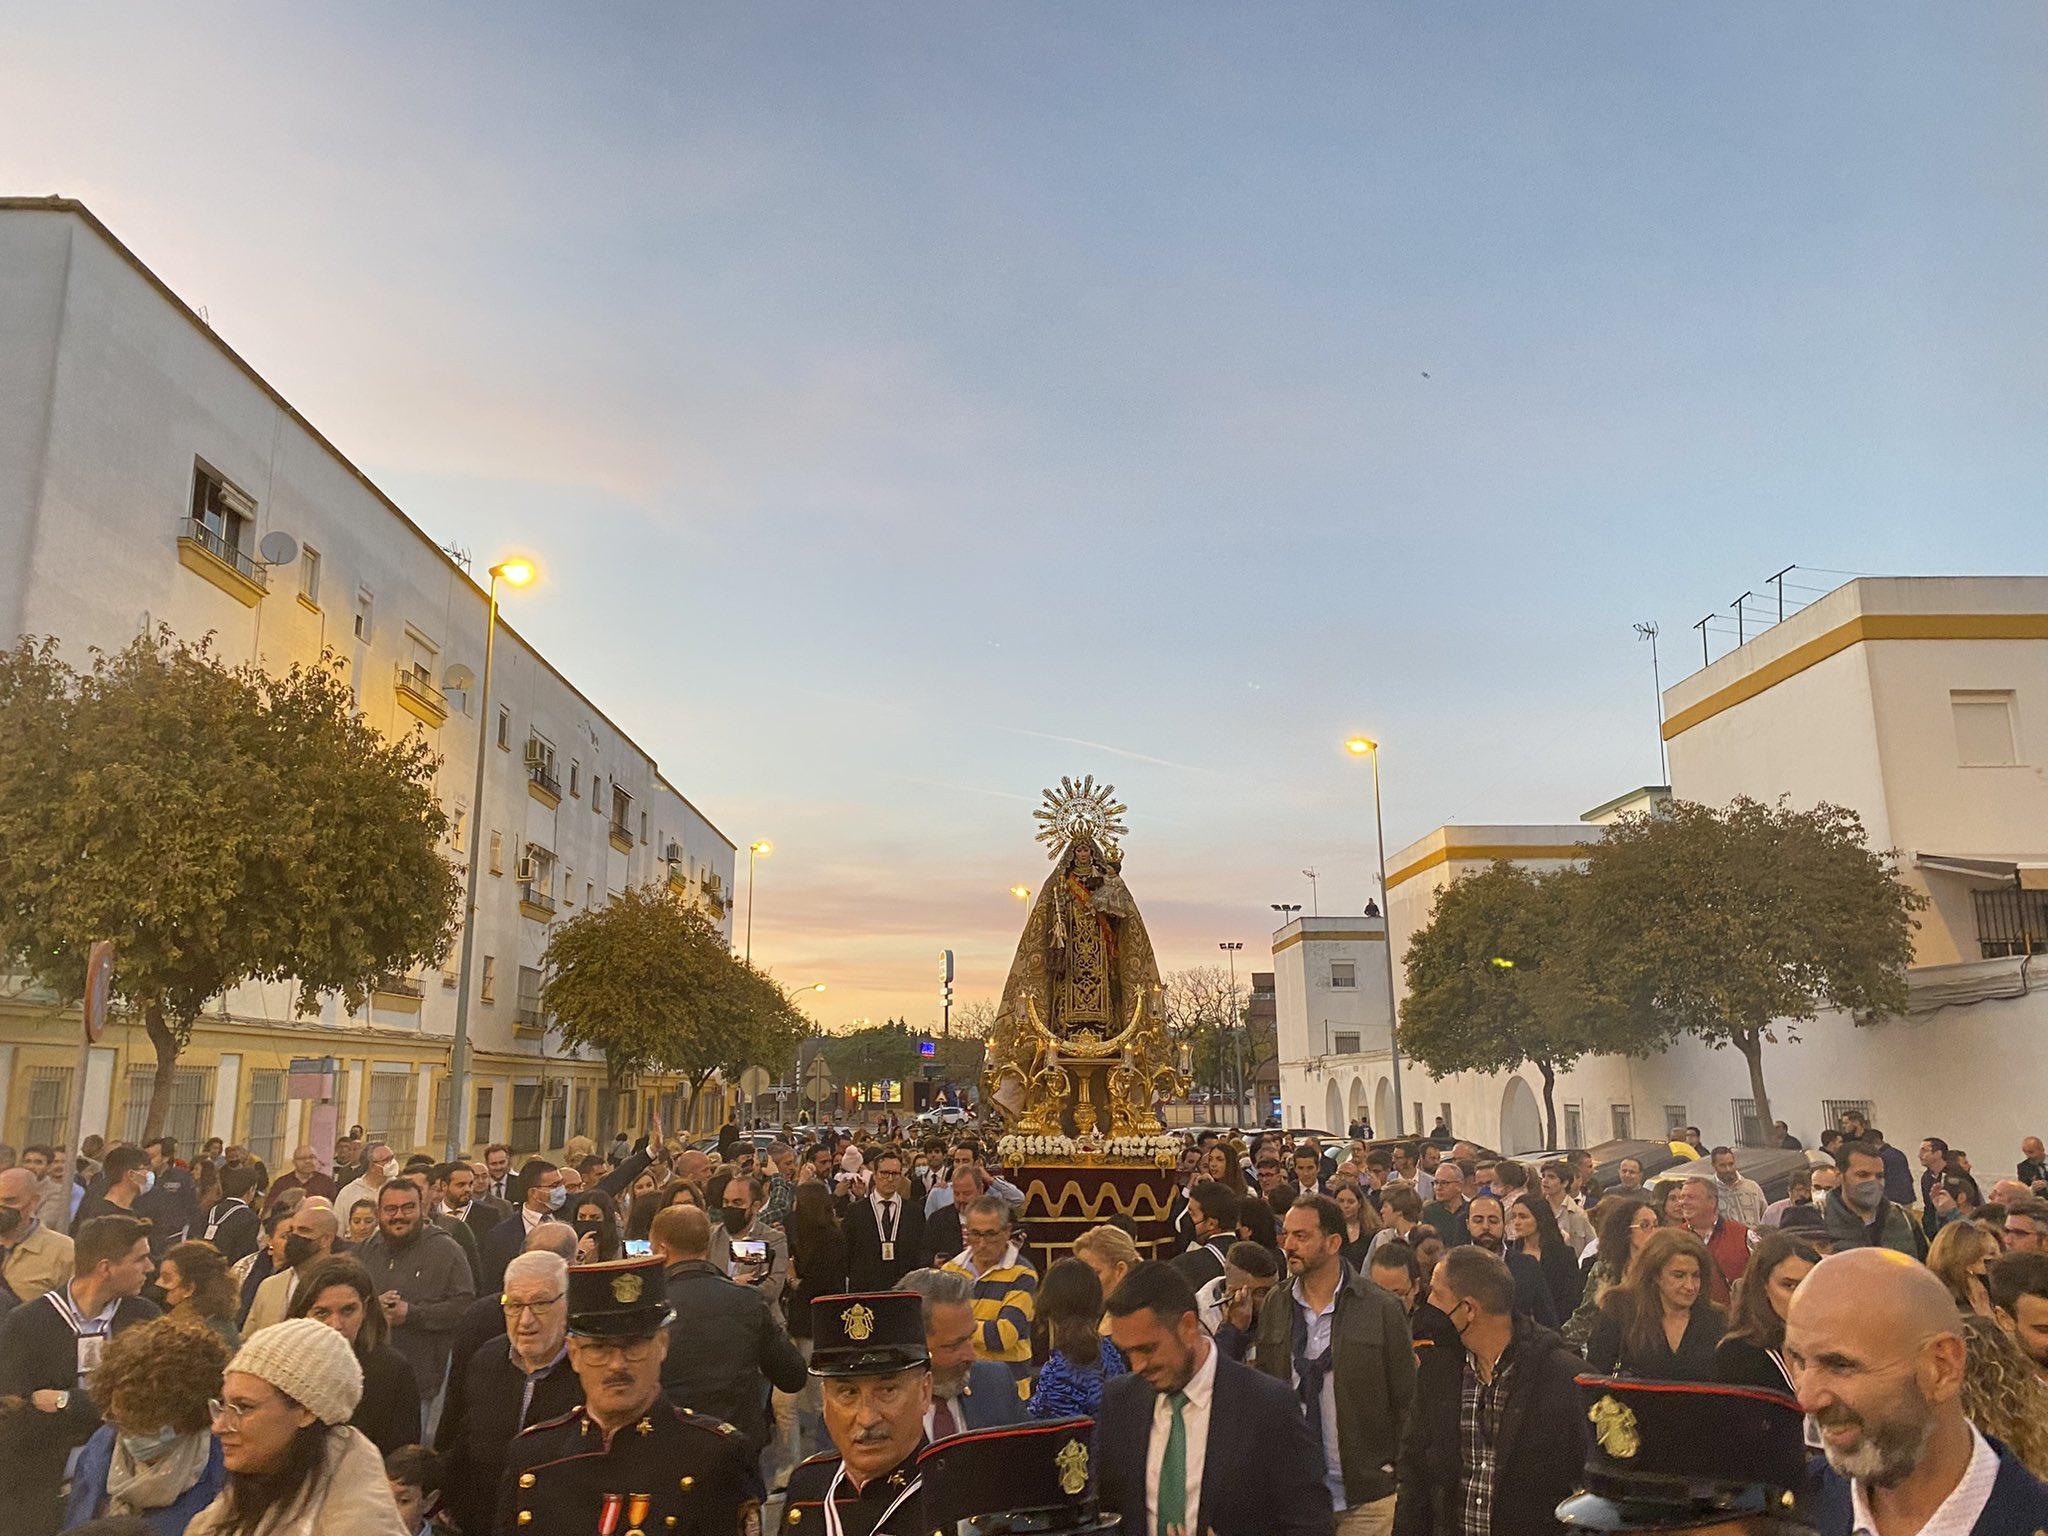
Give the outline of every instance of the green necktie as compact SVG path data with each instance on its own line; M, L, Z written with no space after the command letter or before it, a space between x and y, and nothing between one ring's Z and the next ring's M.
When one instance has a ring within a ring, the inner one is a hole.
M1187 1520L1186 1428L1183 1412L1188 1399L1184 1392L1175 1392L1169 1396L1172 1417L1160 1472L1157 1500L1157 1536L1166 1536L1174 1528L1184 1528Z

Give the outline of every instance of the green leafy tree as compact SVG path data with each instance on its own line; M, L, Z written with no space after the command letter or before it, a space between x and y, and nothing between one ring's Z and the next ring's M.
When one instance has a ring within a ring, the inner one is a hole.
M566 1044L602 1051L613 1090L642 1072L671 1071L689 1083L690 1114L712 1073L792 1054L810 1025L768 977L732 953L722 932L699 907L652 883L632 888L555 926L541 961L545 975L540 999Z
M865 1087L888 1081L907 1082L920 1068L918 1038L903 1020L892 1019L878 1025L826 1038L823 1044L829 1066L836 1081L845 1087Z
M1646 1049L1647 1041L1631 1040L1616 1018L1593 1009L1567 939L1582 876L1572 868L1541 875L1502 860L1490 866L1456 881L1438 893L1429 923L1412 937L1405 959L1408 993L1400 1012L1400 1039L1404 1052L1438 1076L1461 1071L1500 1073L1533 1065L1541 1076L1549 1145L1558 1145L1555 1077L1589 1052Z
M437 962L446 951L456 916L461 878L439 847L447 823L432 791L438 760L419 733L387 738L360 720L337 658L274 676L252 666L225 666L206 640L188 644L161 628L77 671L62 660L54 640L26 638L0 655L0 820L0 955L71 1001L81 995L86 952L97 939L116 940L115 999L141 1017L157 1061L144 1135L162 1130L180 1056L203 1005L244 981L297 982L294 1010L311 1015L329 992L358 1009L379 977Z
M1676 801L1656 814L1623 817L1592 849L1571 921L1572 951L1590 1003L1639 1039L1690 1034L1713 1046L1732 1046L1746 1058L1758 1124L1772 1123L1763 1059L1765 1044L1797 1042L1798 1028L1824 1009L1848 1011L1862 1025L1905 1010L1915 919L1926 898L1897 879L1888 857L1869 849L1861 821L1853 811L1824 803L1804 811L1739 797L1723 809Z
M1259 1066L1274 1054L1276 1043L1273 1028L1248 1024L1249 983L1239 976L1234 987L1227 967L1204 965L1175 970L1162 977L1162 1002L1168 1038L1186 1049L1193 1085L1216 1092L1235 1094L1251 1082Z

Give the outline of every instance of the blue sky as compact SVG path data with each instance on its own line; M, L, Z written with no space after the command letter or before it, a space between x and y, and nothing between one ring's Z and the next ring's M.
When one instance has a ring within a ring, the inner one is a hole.
M1272 901L1307 901L1314 866L1325 912L1357 909L1374 855L1364 777L1339 744L1354 729L1385 739L1390 845L1447 820L1564 820L1657 772L1649 660L1630 623L1661 623L1667 682L1697 662L1692 622L1794 561L1816 573L2040 571L2048 402L2048 28L2037 7L950 5L18 7L0 27L0 186L81 197L430 531L477 549L530 548L550 572L516 618L735 840L775 839L756 902L755 956L792 984L825 978L824 1019L935 1014L935 951L959 950L963 998L998 987L1021 916L1006 887L1043 877L1029 809L1061 773L1113 779L1132 806L1128 874L1169 966L1210 961L1226 937L1262 963Z

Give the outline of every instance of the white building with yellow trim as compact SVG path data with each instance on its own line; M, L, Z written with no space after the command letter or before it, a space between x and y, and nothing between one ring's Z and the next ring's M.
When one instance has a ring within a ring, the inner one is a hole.
M442 760L437 789L452 819L451 858L484 838L471 1021L474 1072L459 1122L463 1142L509 1141L521 1151L559 1148L568 1136L638 1122L654 1087L612 1105L601 1060L563 1051L538 1008L539 960L551 925L632 884L662 880L729 923L736 850L618 722L499 618L489 721L478 721L488 603L479 584L79 203L55 199L3 199L0 218L0 635L56 634L74 662L91 646L117 648L157 623L189 638L212 632L223 659L279 670L337 651L368 720L384 731L424 731ZM442 969L393 979L356 1015L328 996L309 1020L295 1017L295 988L252 983L211 1006L183 1058L169 1130L188 1142L218 1134L280 1166L301 1134L308 1105L286 1098L286 1070L293 1057L334 1057L341 1067L339 1118L406 1147L439 1147L449 1111L447 1069L457 993L453 951ZM0 985L0 1138L12 1144L62 1139L73 1092L79 1018L16 977ZM92 1054L83 1085L86 1131L126 1137L139 1129L155 1061L140 1024L116 1024ZM298 549L290 564L266 565L257 549L271 532L288 533ZM481 724L487 762L481 814L471 802ZM626 700L643 719L672 700Z
M1896 849L1901 876L1926 893L1906 1016L1866 1026L1825 1014L1791 1043L1765 1046L1773 1112L1809 1144L1843 1107L1864 1107L1899 1145L1937 1134L1970 1151L1979 1170L2002 1170L2022 1134L2041 1132L2038 1056L2048 1025L2048 578L1868 578L1850 582L1664 692L1672 795L1715 805L1739 795L1802 806L1830 800L1861 815L1873 847ZM1685 1041L1650 1059L1595 1058L1558 1077L1560 1141L1576 1146L1696 1123L1710 1142L1733 1141L1756 1128L1746 1065L1739 1054ZM1398 990L1401 959L1443 885L1498 858L1554 869L1620 812L1654 802L1657 790L1637 790L1560 827L1441 827L1389 858L1389 914ZM1403 1075L1409 1131L1445 1114L1455 1130L1507 1150L1533 1150L1545 1141L1536 1071L1434 1079L1410 1064ZM1282 1102L1289 1124L1318 1124L1334 1103L1373 1105L1375 1129L1390 1127L1391 1086L1382 1028L1379 1053L1331 1061ZM1282 1003L1283 1060L1291 1027Z

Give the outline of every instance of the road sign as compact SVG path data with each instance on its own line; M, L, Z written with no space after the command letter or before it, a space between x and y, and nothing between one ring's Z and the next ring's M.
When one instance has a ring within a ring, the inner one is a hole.
M105 1030L113 980L116 945L111 939L94 942L89 951L83 1011L85 1031L88 1039L95 1044L100 1040Z
M933 1059L937 1054L936 1042L928 1037L920 1039L918 1045L920 1058Z
M814 1094L821 1094L829 1091L833 1085L832 1075L824 1057L821 1055L814 1057L805 1075L805 1087Z
M743 1070L739 1076L737 1084L741 1092L752 1098L758 1098L770 1090L773 1080L770 1073L762 1066L752 1065Z

